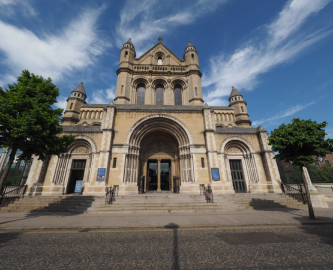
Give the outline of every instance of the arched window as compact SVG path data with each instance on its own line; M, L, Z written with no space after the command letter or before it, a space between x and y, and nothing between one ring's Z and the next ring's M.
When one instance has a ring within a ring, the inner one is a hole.
M140 105L144 105L145 103L145 86L142 82L141 84L138 84L137 89L137 104Z
M76 96L76 93L74 93L74 96Z
M241 111L244 112L244 110L242 106L241 107Z
M181 85L177 84L176 86L175 84L174 91L174 97L175 105L182 105L182 89Z
M71 110L73 107L73 103L71 103L70 108Z
M156 105L163 105L164 103L164 88L162 84L158 84L157 86L156 84Z
M125 58L129 57L128 56L128 51L126 51L125 54Z
M198 95L197 91L197 87L195 87L195 95L197 96Z
M191 57L193 61L194 59L194 54L191 54Z
M162 58L160 55L158 58L157 65L162 65Z
M123 84L121 87L121 94L123 94L124 86Z

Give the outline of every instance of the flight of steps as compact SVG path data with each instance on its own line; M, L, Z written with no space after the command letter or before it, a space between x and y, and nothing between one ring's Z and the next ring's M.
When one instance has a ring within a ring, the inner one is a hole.
M252 209L275 208L302 208L308 206L302 202L282 193L267 193L263 194L243 193L239 193L237 194L232 194L224 195L220 194L214 196L214 201L217 202L221 201L221 202L226 200L233 201L238 205L242 206L246 209Z
M147 193L143 194L122 196L116 196L116 201L112 204L105 204L104 201L101 205L96 204L89 208L84 205L77 206L69 211L73 213L97 213L101 214L128 213L175 213L206 212L229 211L237 211L247 209L242 206L235 204L233 201L227 202L223 205L215 202L213 203L207 203L204 196L183 194L165 193Z
M168 193L148 193L144 194L121 196L116 196L116 201L112 204L105 204L105 197L64 195L66 196L27 196L5 207L0 208L0 212L69 212L77 214L90 213L98 214L141 213L182 213L232 211L240 211L248 209L279 208L302 208L307 206L302 203L284 194L254 194L250 193L234 194L214 194L214 203L206 203L204 195L196 195Z
M77 206L84 204L88 209L92 205L96 198L92 196L83 196L67 195L62 196L26 196L17 200L10 204L4 207L0 207L0 212L4 213L5 212L67 212L71 209Z

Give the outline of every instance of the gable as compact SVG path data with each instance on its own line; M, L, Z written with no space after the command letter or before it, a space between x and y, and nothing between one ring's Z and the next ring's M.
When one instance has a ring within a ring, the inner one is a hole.
M158 43L146 52L141 56L139 58L135 59L137 64L151 64L151 60L150 55L156 56L156 54L161 53L163 54L165 58L169 55L170 57L170 65L182 65L184 62L184 60L182 60L169 49L162 43L160 42Z

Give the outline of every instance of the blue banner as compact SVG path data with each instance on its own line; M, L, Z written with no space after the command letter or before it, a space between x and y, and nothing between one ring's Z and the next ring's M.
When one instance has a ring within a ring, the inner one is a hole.
M82 185L83 181L81 180L77 180L76 183L74 192L77 193L81 193Z
M106 168L98 168L97 177L97 179L95 180L100 181L104 181L105 179L106 172Z
M220 181L219 169L217 168L211 168L212 176L212 180L215 181Z

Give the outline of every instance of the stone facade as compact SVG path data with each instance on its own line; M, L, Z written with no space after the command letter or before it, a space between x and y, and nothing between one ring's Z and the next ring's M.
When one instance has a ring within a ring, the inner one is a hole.
M166 47L159 37L159 42L139 58L136 58L135 48L130 39L121 49L115 100L109 104L89 104L85 102L87 96L82 83L73 91L67 101L67 105L62 121L64 128L63 134L76 134L76 141L62 157L53 156L45 162L34 159L27 182L29 194L48 195L71 193L76 180L83 180L83 195L104 195L107 186L119 185L119 194L137 193L139 180L144 178L144 190L168 191L173 189L173 177L179 177L181 182L180 192L199 194L199 184L211 185L215 193L231 194L236 192L271 193L280 193L280 178L273 153L267 141L268 133L262 127L252 128L247 109L247 104L240 93L233 86L229 100L230 105L225 107L215 107L204 105L201 84L201 73L199 69L198 52L190 41L184 51L183 61ZM106 173L98 174L99 169L106 169L101 171Z

